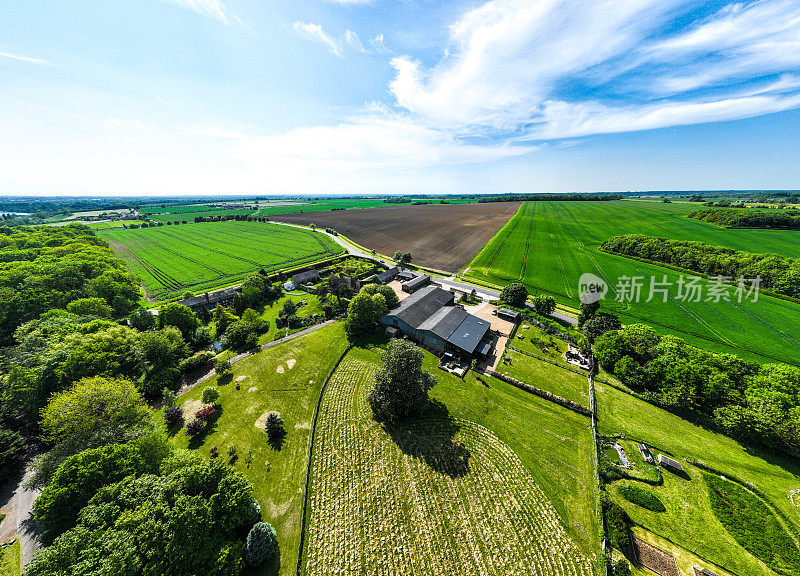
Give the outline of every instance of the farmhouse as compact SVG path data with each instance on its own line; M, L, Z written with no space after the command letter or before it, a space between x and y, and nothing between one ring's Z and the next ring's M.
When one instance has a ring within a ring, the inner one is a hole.
M659 465L663 466L675 472L682 472L682 467L680 463L673 459L668 457L663 454L659 454L658 459Z
M379 319L380 323L387 327L387 333L394 335L401 333L418 342L427 348L437 353L452 352L462 356L470 356L491 350L491 344L483 341L489 332L490 323L466 312L462 307L454 305L454 295L435 285L429 285L416 290L413 294L402 301L393 309Z
M208 310L214 308L218 304L227 305L231 303L235 295L239 292L239 288L234 287L214 292L192 297L178 302L188 307L197 312L204 308Z

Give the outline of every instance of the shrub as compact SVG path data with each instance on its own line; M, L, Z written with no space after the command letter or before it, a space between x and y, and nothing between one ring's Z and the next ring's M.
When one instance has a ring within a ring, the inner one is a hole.
M216 409L212 406L208 406L198 410L195 414L195 418L200 421L205 421L211 419L216 412Z
M164 420L168 427L172 427L177 425L181 421L183 417L183 409L180 407L174 406L166 409L163 416Z
M606 493L602 503L603 512L606 520L607 535L612 545L619 549L626 554L630 554L632 549L629 528L629 520L627 515L621 507L610 499Z
M214 567L210 573L211 576L240 576L244 570L244 561L243 557L244 549L244 543L240 541L234 541L232 542L226 542L221 548Z
M179 368L182 373L187 373L204 370L210 370L216 363L213 352L204 352L197 355L189 357L179 363Z
M254 499L251 503L248 513L248 518L247 523L250 527L261 521L261 508L259 503Z
M165 407L172 407L175 403L177 398L175 393L171 388L165 387L162 391L162 397L163 403Z
M112 307L102 298L81 298L68 303L66 307L67 311L71 313L83 316L94 316L104 318L110 318L114 312Z
M129 321L131 327L142 332L152 329L156 323L156 319L152 313L146 309L140 308L131 313Z
M278 544L275 530L270 524L262 522L257 522L251 529L247 537L244 555L245 559L250 566L257 567L272 559L278 550Z
M646 489L633 485L626 484L618 487L618 491L623 498L643 508L656 512L663 512L667 510L664 505L656 495Z
M215 373L221 378L232 374L232 366L228 360L221 360L216 363L215 369Z
M213 459L218 457L218 450L217 446L213 446L213 447L209 449L210 457Z
M205 404L215 404L219 398L220 394L218 388L214 387L207 387L203 390L202 397L202 402Z
M631 576L631 569L629 564L624 560L618 560L614 566L614 576Z
M232 459L236 458L237 456L237 449L235 445L231 445L228 449L228 456Z
M188 437L193 437L199 434L203 430L204 424L202 420L194 420L186 425L186 429L185 434Z
M279 412L273 411L268 414L265 423L265 432L272 438L279 437L283 432L283 428L284 422Z

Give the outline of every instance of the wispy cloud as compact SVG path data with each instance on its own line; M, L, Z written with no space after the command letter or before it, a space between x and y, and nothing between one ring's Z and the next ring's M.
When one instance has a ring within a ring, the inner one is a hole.
M345 40L346 44L355 50L362 53L366 53L366 50L360 40L356 33L348 29L345 33Z
M426 125L467 133L515 137L522 133L554 138L744 118L799 106L796 88L783 81L780 94L776 94L778 76L800 67L800 4L795 0L762 0L731 4L680 29L674 23L687 18L698 5L686 0L611 0L589 3L578 0L493 0L468 12L450 27L445 56L436 66L428 67L408 55L391 59L396 75L390 87L398 105L414 114ZM762 98L747 97L747 92L761 92Z
M0 58L4 58L23 62L31 64L35 64L39 65L50 66L51 64L46 60L38 58L24 56L12 53L0 52Z
M221 0L163 0L161 1L168 2L190 9L202 15L216 19L226 24L229 24L229 19L226 7Z
M310 41L318 43L327 47L330 52L335 55L341 57L342 53L339 43L318 24L302 22L298 21L294 23L294 30Z

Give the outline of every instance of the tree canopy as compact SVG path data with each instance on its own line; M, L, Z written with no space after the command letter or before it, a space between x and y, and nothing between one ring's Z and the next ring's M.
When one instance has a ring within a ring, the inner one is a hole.
M429 390L436 384L436 378L422 370L423 351L411 342L399 339L390 340L383 359L385 364L376 372L374 388L368 394L368 400L376 419L383 421L401 420L420 413L427 407Z
M500 295L500 300L514 307L521 307L525 306L527 300L528 294L527 288L522 283L513 283L504 287Z

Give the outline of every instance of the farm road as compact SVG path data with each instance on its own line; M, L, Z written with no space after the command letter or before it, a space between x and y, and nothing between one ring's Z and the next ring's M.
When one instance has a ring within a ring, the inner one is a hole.
M7 542L16 537L20 539L21 555L21 563L23 570L31 561L34 554L40 547L36 524L32 514L33 503L40 493L39 489L29 490L23 486L32 476L32 470L27 470L16 486L6 488L14 491L9 497L6 493L3 498L8 498L7 503L2 506L2 512L7 515L0 525L0 542Z

